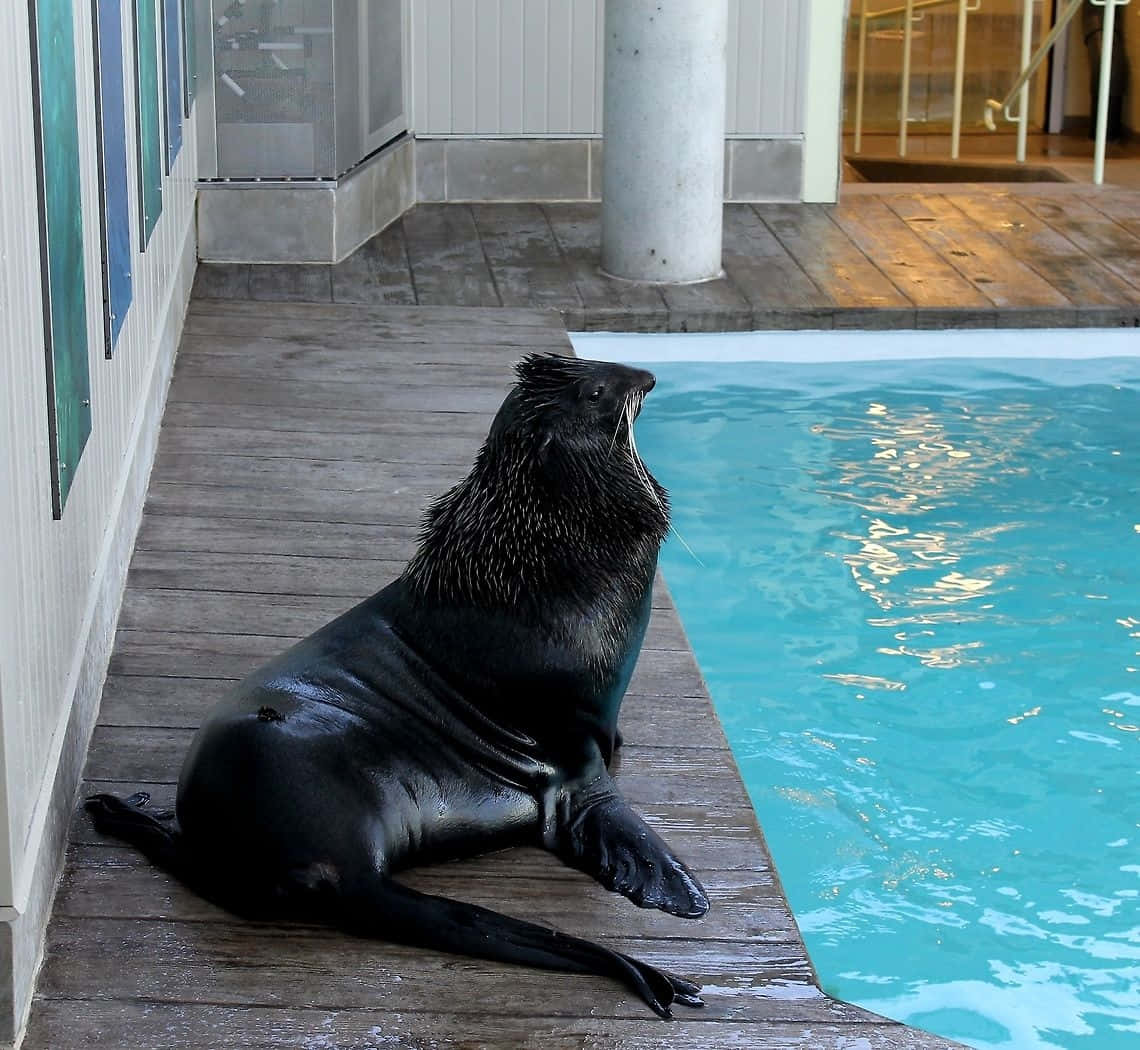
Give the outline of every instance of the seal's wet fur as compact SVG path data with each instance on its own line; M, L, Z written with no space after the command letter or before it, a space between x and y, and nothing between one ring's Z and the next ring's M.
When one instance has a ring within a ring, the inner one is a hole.
M709 902L696 879L622 799L605 768L616 744L618 711L645 634L658 551L668 526L667 497L636 454L631 425L654 377L635 368L534 354L517 365L517 384L505 400L469 475L428 510L417 552L399 579L250 675L213 709L194 738L180 774L176 815L147 813L147 796L94 796L86 802L100 830L128 840L203 895L242 915L317 917L355 933L496 960L616 977L665 1018L673 1003L701 1006L697 985L599 945L457 901L422 894L392 881L390 873L419 863L468 856L511 845L541 845L637 904L692 918L705 914Z

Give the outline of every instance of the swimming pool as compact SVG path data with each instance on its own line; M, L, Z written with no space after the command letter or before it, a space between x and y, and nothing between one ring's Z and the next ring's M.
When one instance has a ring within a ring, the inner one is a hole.
M656 363L659 383L637 426L642 455L673 496L675 525L697 557L672 540L661 555L665 571L823 985L838 997L978 1047L1123 1049L1140 1043L1140 363L1135 359L702 364ZM580 354L651 363L656 345L574 339ZM1057 344L1091 354L1088 336ZM696 353L674 343L673 359Z

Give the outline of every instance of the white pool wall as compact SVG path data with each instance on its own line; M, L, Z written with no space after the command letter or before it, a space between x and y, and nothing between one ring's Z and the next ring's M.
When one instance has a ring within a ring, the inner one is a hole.
M631 364L642 362L728 362L761 361L814 364L819 363L885 360L1034 358L1077 359L1140 357L1140 330L1120 328L1106 329L982 329L919 331L769 331L702 334L690 333L633 333L571 332L570 337L576 352L584 358Z

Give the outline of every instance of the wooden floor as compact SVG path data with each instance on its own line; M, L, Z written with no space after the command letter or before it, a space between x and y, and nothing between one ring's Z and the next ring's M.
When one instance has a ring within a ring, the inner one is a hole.
M665 1025L613 982L587 977L553 975L350 938L320 927L243 923L199 899L127 849L97 835L83 812L77 812L24 1050L432 1047L941 1047L949 1044L828 999L819 989L676 613L660 587L646 646L625 705L618 779L626 795L686 858L711 891L712 911L697 924L637 908L536 850L521 850L416 872L413 884L594 938L701 981L709 1005ZM83 790L150 791L159 806L170 805L183 752L200 717L232 681L394 577L412 550L421 507L463 475L509 382L510 365L527 349L569 349L559 316L548 311L275 304L197 300L187 320Z
M662 289L611 280L599 274L599 208L597 204L420 205L337 266L201 266L195 295L206 298L420 305L533 307L558 310L569 330L710 331L786 328L895 328L1140 326L1140 191L1056 183L1001 187L940 185L889 190L870 184L847 186L840 205L729 205L725 211L724 278L702 284Z

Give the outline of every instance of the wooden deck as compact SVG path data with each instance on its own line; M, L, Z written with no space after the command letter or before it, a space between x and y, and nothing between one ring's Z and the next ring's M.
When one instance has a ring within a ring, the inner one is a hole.
M919 186L889 191L870 184L847 186L840 205L729 205L725 212L724 278L668 290L610 280L598 273L599 208L596 204L420 205L337 266L202 266L195 292L198 297L348 303L528 307L557 310L570 330L660 331L722 331L764 329L1140 326L1140 190L1055 183L1005 186Z
M315 926L244 923L208 905L126 848L95 834L84 812L75 816L65 872L54 910L24 1050L161 1048L580 1047L935 1048L950 1044L829 999L819 989L676 613L660 587L646 646L625 706L618 778L627 796L688 860L709 889L714 907L698 924L639 909L536 850L520 850L415 872L410 883L603 941L703 982L708 1006L665 1025L614 983L595 978L554 975L355 939ZM235 678L388 581L409 557L422 505L463 475L508 384L511 363L525 350L569 347L559 316L549 311L214 302L198 298L187 321L86 775L85 790L151 791L158 805L170 804L182 755L202 714ZM473 301L511 289L498 248L486 248L497 269L463 281ZM448 283L446 264L423 256L414 271L421 300ZM538 269L530 286L554 293L559 275ZM247 268L239 277L247 294L266 289ZM577 289L594 280L581 254ZM223 276L207 270L199 285L205 294ZM452 222L445 213L427 212L415 222ZM375 246L365 256L377 274L383 250ZM309 286L301 273L289 293Z

